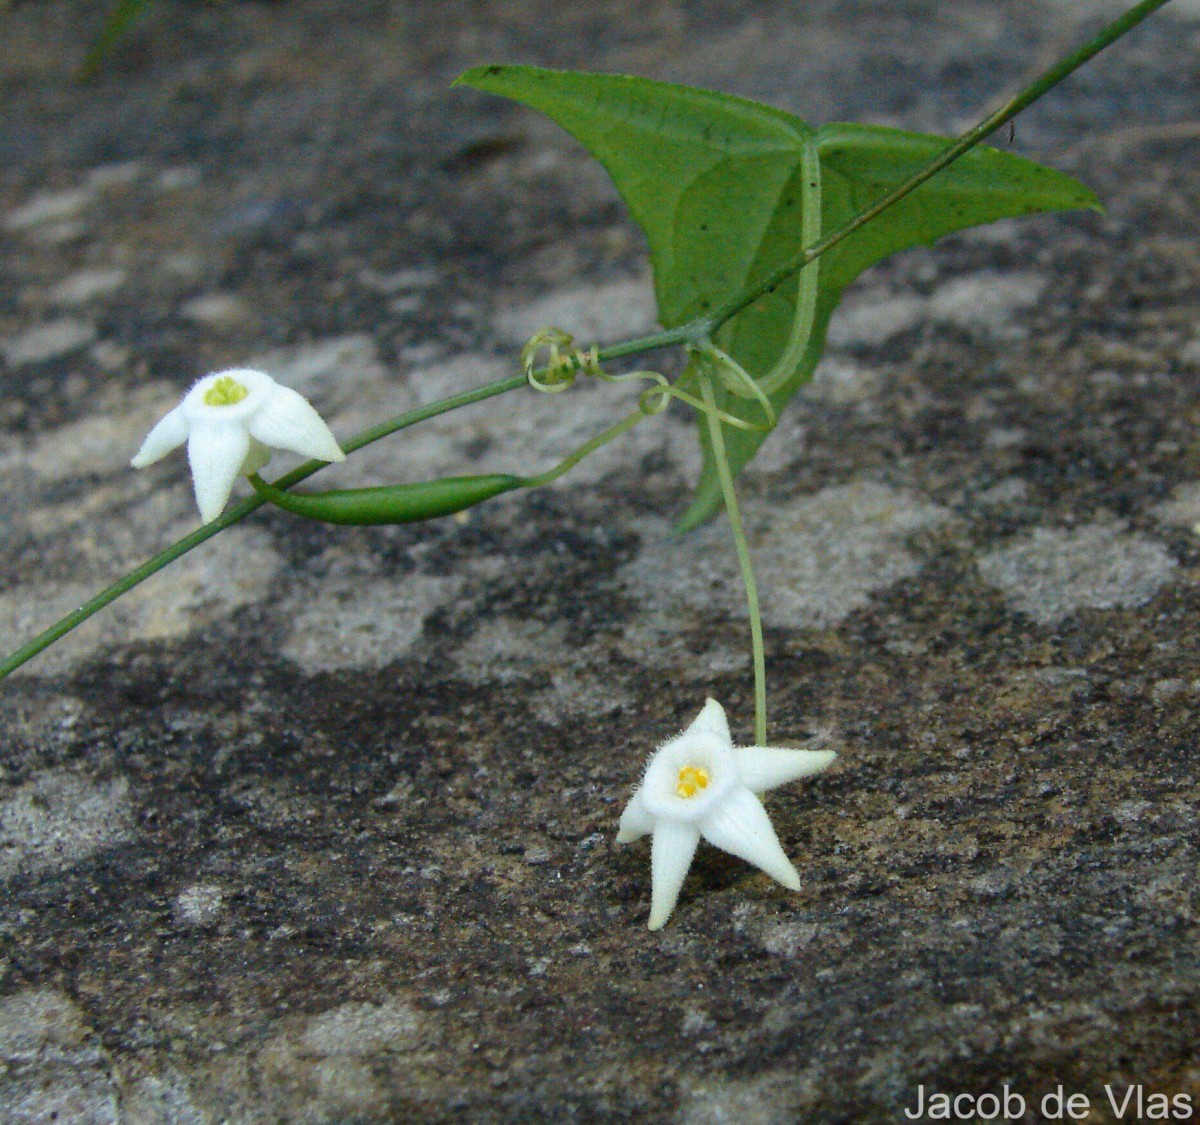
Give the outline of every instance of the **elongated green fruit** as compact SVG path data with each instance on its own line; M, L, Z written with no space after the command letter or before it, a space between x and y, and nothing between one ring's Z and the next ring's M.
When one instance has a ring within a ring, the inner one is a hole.
M526 478L505 474L452 477L430 481L313 493L302 493L280 490L253 476L249 479L259 495L277 506L302 517L328 523L352 525L382 525L415 522L442 517L461 511L504 492L520 488L527 484Z

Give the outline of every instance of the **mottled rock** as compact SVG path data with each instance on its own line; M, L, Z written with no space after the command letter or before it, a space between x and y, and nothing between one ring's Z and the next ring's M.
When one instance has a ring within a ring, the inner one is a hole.
M419 1015L408 1005L396 1001L381 1005L370 1003L348 1004L314 1017L308 1022L293 1044L298 1053L315 1056L368 1056L382 1052L403 1050L420 1030Z
M871 595L919 572L921 558L906 545L910 535L937 527L947 519L947 510L869 480L828 488L811 497L800 497L773 508L751 508L747 513L765 620L780 627L828 627L869 603ZM648 528L647 547L621 573L626 586L644 609L667 608L673 615L715 608L727 613L744 614L746 608L733 546L726 529L713 525L686 539L673 538L665 526Z
M227 330L238 326L251 319L251 311L235 294L217 292L198 295L187 300L179 307L180 314L187 319L214 330Z
M97 783L60 769L42 774L0 799L0 878L70 867L97 852L121 843L130 836L132 813L128 781L121 777Z
M985 272L953 278L941 284L927 297L912 295L897 296L886 291L853 292L835 314L829 327L828 342L835 348L882 344L902 332L916 328L923 319L930 317L951 323L964 329L1002 338L1018 337L1025 333L1021 313L1036 305L1046 285L1046 278L1027 272L1008 274Z
M794 893L713 848L700 849L669 927L646 930L651 878L645 850L613 847L617 818L650 752L715 695L744 741L754 717L745 608L725 520L672 537L699 466L695 421L677 404L545 489L510 494L440 523L347 530L262 511L179 560L0 685L0 1120L104 1122L892 1122L926 1090L1080 1091L1104 1114L1106 1083L1174 1094L1200 1091L1200 912L1194 855L1200 665L1196 338L1200 276L1193 0L1175 0L1019 119L1010 147L1082 177L1107 207L973 230L879 263L845 293L823 362L739 486L764 602L771 740L820 739L839 753L835 768L769 798L772 823L803 879ZM127 464L146 431L204 371L255 364L308 394L343 437L418 405L519 373L519 345L545 322L605 343L653 327L645 244L605 176L569 135L528 109L447 84L468 65L522 60L686 81L768 101L815 122L861 120L952 134L1123 4L964 0L958 4L364 4L290 4L154 5L86 84L70 68L103 19L102 5L17 4L6 7L1 177L0 632L14 646L198 523L183 452L137 474ZM634 407L636 390L582 380L561 396L519 390L394 435L304 485L316 488L548 467ZM186 301L220 294L245 317L188 318ZM677 348L643 358L670 375L683 361Z
M89 187L102 191L120 190L129 186L139 179L143 172L143 164L135 159L100 165L92 168L86 173L86 182Z
M154 641L182 638L261 598L273 585L273 579L282 561L261 531L237 527L184 557L172 568L169 587L164 587L164 579L150 580L122 599L107 614L90 620L46 653L39 663L19 670L18 675L45 675L63 671L84 660L111 654L115 646L137 640ZM34 577L0 594L0 634L11 637L30 637L42 626L82 604L110 575L96 575L89 580L58 584ZM152 545L170 538L158 528L158 538L147 538L141 542ZM175 525L176 532L188 530Z
M1188 481L1176 485L1172 492L1172 498L1155 506L1154 515L1165 524L1184 527L1194 530L1200 527L1200 482Z
M172 908L175 918L182 924L193 926L203 926L215 922L220 916L224 899L224 893L218 884L207 882L200 882L188 886L175 897Z
M84 305L109 295L119 289L126 280L127 271L120 267L81 270L65 278L48 291L50 300L56 304L72 306Z
M158 382L140 386L123 400L120 411L94 410L65 425L50 428L32 438L12 438L0 444L0 467L14 476L31 471L46 480L63 481L82 476L129 474L131 458L152 426L179 401L177 391Z
M867 290L858 292L847 298L834 314L827 335L827 343L834 348L858 345L879 345L896 335L916 326L925 309L925 303L921 298L913 296L898 296L891 293Z
M385 378L386 372L380 361L377 344L369 335L351 334L321 339L293 347L268 352L250 357L246 365L267 371L279 381L321 404L323 409L347 402L352 402L373 384Z
M496 316L496 325L501 334L519 347L542 328L554 327L573 335L579 347L625 339L653 332L655 326L653 294L649 277L642 276L636 279L621 280L600 285L559 289L527 304L502 309Z
M383 667L406 655L421 633L427 616L454 597L462 579L432 575L410 574L394 580L366 573L347 560L333 564L319 589L306 588L295 596L289 616L290 630L281 652L310 672L342 668Z
M20 367L64 356L83 348L96 338L97 333L94 324L74 319L64 318L45 323L29 329L16 335L0 339L0 354L11 367Z
M1027 332L1022 315L1027 310L1037 305L1047 283L1045 278L1031 273L1001 274L986 272L950 280L937 288L929 299L929 313L935 318L945 320L965 329L978 331L1005 338L1019 337Z
M61 191L39 193L22 205L8 212L3 225L10 231L21 232L46 224L76 218L93 198L93 193L84 187Z
M0 1111L5 1121L20 1125L39 1125L44 1122L67 1121L84 1125L118 1125L118 1099L103 1054L83 1020L81 1010L63 994L51 988L28 989L0 998L0 1063L5 1069L0 1087Z
M0 998L0 1055L12 1062L29 1062L47 1051L72 1051L82 1047L88 1036L80 1010L64 995L50 988L26 990Z
M1178 564L1163 546L1144 536L1126 533L1111 525L1099 524L1072 529L1036 528L1031 535L980 558L978 567L985 581L1001 590L1013 607L1045 624L1054 623L1079 610L1087 608L1105 609L1143 606L1174 578Z
M177 167L163 169L155 178L154 186L161 191L171 192L185 190L197 187L202 179L202 170L192 165L182 165Z
M815 1082L812 1076L792 1071L783 1071L746 1080L701 1081L689 1087L679 1114L676 1119L679 1125L787 1125L803 1113L805 1106L815 1100Z

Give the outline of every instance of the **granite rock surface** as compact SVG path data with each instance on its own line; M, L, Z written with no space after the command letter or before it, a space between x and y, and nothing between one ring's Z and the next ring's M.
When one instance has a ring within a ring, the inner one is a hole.
M691 421L672 410L549 489L499 498L459 519L395 528L324 528L265 511L185 557L0 686L0 1120L146 1123L463 1121L886 1122L929 1091L1022 1093L1032 1122L1056 1086L1090 1099L1092 1122L1118 1121L1104 1088L1200 1097L1200 901L1196 892L1200 642L1199 7L1178 0L1018 120L1013 148L1083 178L1108 210L1007 222L894 258L861 278L834 320L827 357L741 484L765 602L773 738L836 748L830 771L768 797L777 832L804 879L792 894L728 855L702 847L669 926L649 934L649 849L614 847L616 820L648 753L715 695L748 741L753 707L744 609L725 527L671 537L699 463ZM151 423L208 369L257 363L309 395L341 436L403 409L513 373L522 338L548 320L604 341L648 330L655 320L642 241L604 175L565 134L524 110L448 85L466 67L491 60L621 71L721 88L804 115L952 133L1097 27L1119 5L1035 0L601 3L156 3L89 84L73 75L106 7L48 0L6 7L0 69L0 633L9 649L198 522L181 457L136 474L126 464ZM337 484L547 466L628 406L627 395L586 386L560 396L510 395L384 441L324 476Z

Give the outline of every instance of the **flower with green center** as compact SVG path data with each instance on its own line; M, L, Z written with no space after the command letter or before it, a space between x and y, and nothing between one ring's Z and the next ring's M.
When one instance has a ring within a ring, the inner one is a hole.
M621 816L617 842L622 844L652 833L652 902L648 928L655 931L665 924L673 910L700 839L750 862L790 889L800 889L799 875L785 854L757 794L826 768L836 756L833 752L763 747L734 747L723 707L710 697L695 721L683 732L663 745L650 759L641 783Z
M198 381L183 398L150 432L131 464L137 469L155 463L186 441L196 499L204 522L214 520L225 507L237 476L258 472L269 460L271 447L329 462L341 461L346 457L326 424L304 397L262 372L250 369L234 369L209 375Z

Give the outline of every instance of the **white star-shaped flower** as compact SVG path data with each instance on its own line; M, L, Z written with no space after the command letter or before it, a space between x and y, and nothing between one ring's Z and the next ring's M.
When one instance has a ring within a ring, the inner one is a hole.
M204 523L215 519L227 504L236 476L260 471L270 458L270 448L284 449L327 462L340 462L346 457L327 425L304 397L258 370L234 369L206 375L189 390L181 402L153 427L131 464L138 469L157 462L186 441L196 500Z
M650 759L641 784L621 815L617 843L626 843L652 833L652 902L648 928L655 931L663 926L673 910L700 838L753 864L790 889L800 889L799 876L784 852L757 794L826 768L836 756L834 752L761 747L734 747L723 707L710 697L694 722L681 734L665 743Z

